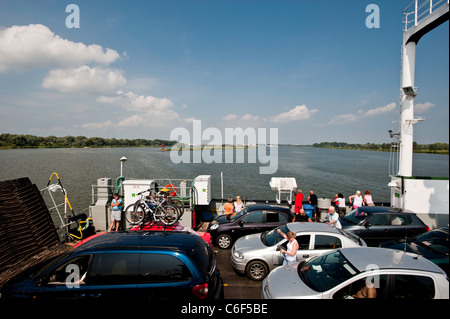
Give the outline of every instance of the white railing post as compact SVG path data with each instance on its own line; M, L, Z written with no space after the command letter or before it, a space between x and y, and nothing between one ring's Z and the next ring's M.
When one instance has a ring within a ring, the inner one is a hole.
M415 0L415 26L417 26L418 20L417 22L418 18L418 0Z
M428 13L432 14L433 6L433 0L430 0L430 12Z

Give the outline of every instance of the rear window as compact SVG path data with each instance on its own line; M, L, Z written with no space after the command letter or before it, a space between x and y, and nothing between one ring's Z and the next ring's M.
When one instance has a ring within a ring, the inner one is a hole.
M142 253L139 269L139 283L143 284L176 282L191 281L192 276L188 268L181 260L174 256L166 254L162 254Z

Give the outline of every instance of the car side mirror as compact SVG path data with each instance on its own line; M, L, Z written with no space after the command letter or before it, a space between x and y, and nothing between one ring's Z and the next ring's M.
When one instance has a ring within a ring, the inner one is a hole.
M243 227L244 223L241 219L238 223L239 226Z
M364 222L364 227L366 227L366 228L371 226L372 225L368 222L366 222L365 224Z
M276 250L276 251L280 251L281 250L281 246L279 245L277 245Z

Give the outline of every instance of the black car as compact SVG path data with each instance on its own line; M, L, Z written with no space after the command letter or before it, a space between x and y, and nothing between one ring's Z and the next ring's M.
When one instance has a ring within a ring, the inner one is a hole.
M449 227L440 227L442 228L435 229L412 238L403 239L390 241L382 243L380 247L400 250L410 252L421 255L439 266L449 275Z
M223 249L230 248L233 242L239 238L246 235L263 232L274 228L292 221L293 215L288 207L264 204L255 204L253 205L249 205L246 209L231 216L222 215L213 220L209 225L207 230L211 235L213 243Z
M53 259L24 271L6 283L2 288L0 301L17 300L43 301L54 300L81 300L90 301L117 300L122 302L129 299L134 302L151 300L172 299L177 301L189 299L223 298L222 280L216 266L216 257L209 245L199 236L194 234L171 232L136 232L113 232L94 237L81 245Z
M378 206L364 206L353 210L340 218L341 225L343 230L353 233L364 239L368 246L377 246L381 243L387 241L416 236L425 232L429 231L429 227L413 212L406 210L400 210L388 207Z

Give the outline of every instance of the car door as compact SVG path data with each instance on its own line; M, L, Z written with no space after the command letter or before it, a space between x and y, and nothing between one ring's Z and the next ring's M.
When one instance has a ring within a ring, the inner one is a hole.
M397 213L390 214L390 216L389 239L399 239L411 237L415 236L415 229L411 227L412 219L410 215Z
M299 245L299 249L297 251L297 261L300 262L307 259L311 256L311 250L312 246L311 238L311 234L298 234L296 238ZM283 264L284 259L284 255L279 252L281 251L275 250L273 257L273 262L274 266L279 266ZM278 245L280 249L286 250L288 242L287 240L284 240Z
M104 300L119 299L125 296L128 298L139 297L137 293L137 288L138 268L140 257L140 251L126 251L122 252L101 252L94 254L91 266L87 274L86 283L89 287L87 299L92 300Z
M378 245L380 243L389 239L390 224L389 213L376 213L378 214L373 214L363 222L360 232L360 236L365 240L368 246Z
M258 233L264 231L264 211L253 211L248 213L241 218L237 223L237 225L235 237L238 238L250 234Z
M313 234L312 242L311 243L311 247L308 255L311 257L318 256L336 249L342 248L342 242L340 238L332 234Z
M91 255L82 255L71 258L59 264L37 280L37 291L36 298L43 300L70 300L85 299L88 295L89 286L86 284L85 279L90 263Z
M262 231L270 230L288 222L287 216L282 213L275 211L264 211L265 216L264 217L264 222L262 226Z
M299 248L297 252L297 261L300 262L305 260L311 257L312 256L311 249L312 249L311 234L301 234L296 237L296 239L299 245Z

